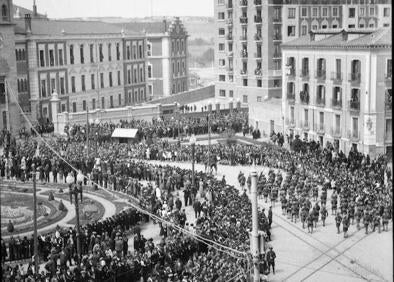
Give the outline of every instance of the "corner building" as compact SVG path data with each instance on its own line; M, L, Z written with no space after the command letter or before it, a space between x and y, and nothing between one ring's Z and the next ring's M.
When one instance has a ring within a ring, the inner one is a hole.
M392 149L392 99L391 80L392 76L391 35L391 28L383 28L375 31L351 31L331 32L325 31L315 32L286 43L282 45L283 57L283 79L282 105L285 121L285 132L294 136L299 135L301 139L315 140L324 145L328 142L332 143L335 148L347 154L352 147L373 157L378 154L391 153Z

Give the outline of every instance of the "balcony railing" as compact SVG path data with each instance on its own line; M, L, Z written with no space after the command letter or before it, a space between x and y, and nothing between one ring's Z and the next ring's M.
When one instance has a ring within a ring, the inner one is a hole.
M248 22L248 18L243 16L241 16L240 19L240 23L243 24L247 24Z
M241 75L247 75L247 69L242 69L240 72Z
M321 123L317 124L315 124L315 129L318 134L324 134L325 132L325 125Z
M342 100L340 99L332 99L332 108L337 109L342 109Z
M308 80L309 78L309 69L301 69L300 72L300 77L304 80Z
M258 6L262 5L262 0L254 0L254 5Z
M309 104L309 100L310 98L309 93L305 91L301 91L300 94L300 98L301 104L307 105Z
M255 16L254 18L254 22L258 24L262 23L262 17Z
M260 34L255 34L254 36L254 40L257 41L262 41L262 35Z
M274 33L273 36L273 40L282 40L281 34L279 33Z
M281 58L281 53L279 52L275 52L274 51L273 58Z
M331 81L332 79L333 83L338 84L342 83L343 77L342 73L334 72L332 72L331 75Z
M281 23L282 21L281 16L275 16L277 17L273 17L273 22L276 23Z
M385 110L386 114L387 112L391 112L392 110L392 96L388 93L386 93L385 96Z
M322 70L317 70L315 74L315 78L318 80L324 81L326 78L326 71L321 69Z
M333 126L330 130L330 135L335 138L340 138L342 136L341 129L339 128L333 128Z
M227 72L233 72L233 67L228 67L226 68Z
M229 40L233 40L233 35L231 34L227 34L226 39Z
M240 55L242 58L247 58L248 56L248 52L245 50L241 50Z
M310 126L310 124L308 120L306 120L302 122L302 128L305 130L309 130Z
M231 51L227 53L228 58L229 57L233 57L233 52Z
M295 102L295 93L290 93L292 92L286 94L288 95L286 96L289 103L290 104L294 104Z
M261 76L262 74L261 68L256 68L255 71L255 75L257 76Z
M358 141L359 139L359 134L358 130L353 130L355 131L348 130L347 135L348 138L352 141Z
M290 79L294 79L295 77L295 68L292 68L292 67L288 69L286 73L286 76Z
M240 7L243 7L248 6L248 1L246 0L240 0Z
M316 106L325 107L325 97L321 97L317 96L316 99Z
M262 58L262 53L255 53L255 58L260 59Z
M247 39L247 35L241 35L240 38L241 41L246 41Z
M355 85L356 83L356 85L360 84L361 78L361 74L359 73L349 73L349 83L350 81L352 85Z
M226 22L227 25L233 25L233 19L229 18L231 19L227 19Z
M353 114L358 115L360 111L360 102L358 101L349 101L349 110L351 114Z

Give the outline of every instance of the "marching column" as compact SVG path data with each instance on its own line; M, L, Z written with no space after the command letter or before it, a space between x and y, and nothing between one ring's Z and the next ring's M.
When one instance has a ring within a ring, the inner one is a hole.
M257 194L257 173L254 167L251 172L251 193L252 215L252 226L251 239L250 241L251 245L251 249L253 260L254 269L253 282L260 282L259 259L259 248L258 221L258 217Z

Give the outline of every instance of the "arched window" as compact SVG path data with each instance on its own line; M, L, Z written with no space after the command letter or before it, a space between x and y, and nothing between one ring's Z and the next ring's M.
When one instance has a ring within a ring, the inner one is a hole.
M22 51L22 60L26 60L26 54L24 48Z
M1 12L3 20L8 20L8 16L7 7L5 4L3 4L1 10Z

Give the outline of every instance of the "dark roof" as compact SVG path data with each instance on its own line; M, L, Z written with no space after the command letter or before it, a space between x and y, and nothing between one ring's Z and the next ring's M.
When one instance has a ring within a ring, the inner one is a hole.
M300 37L296 39L282 44L282 48L296 48L300 47L307 48L360 48L383 47L392 47L391 28L382 28L374 31L349 31L343 30L339 32L312 32L308 35ZM320 35L324 38L319 39ZM312 39L314 36L315 40Z
M43 35L58 36L62 35L63 30L67 34L77 35L80 34L121 34L122 28L116 25L97 21L81 21L59 20L36 20L32 19L32 35ZM127 36L142 36L142 33L128 30L124 28L124 34ZM22 20L14 20L17 26L16 31L18 30L25 29L25 21L21 19Z

